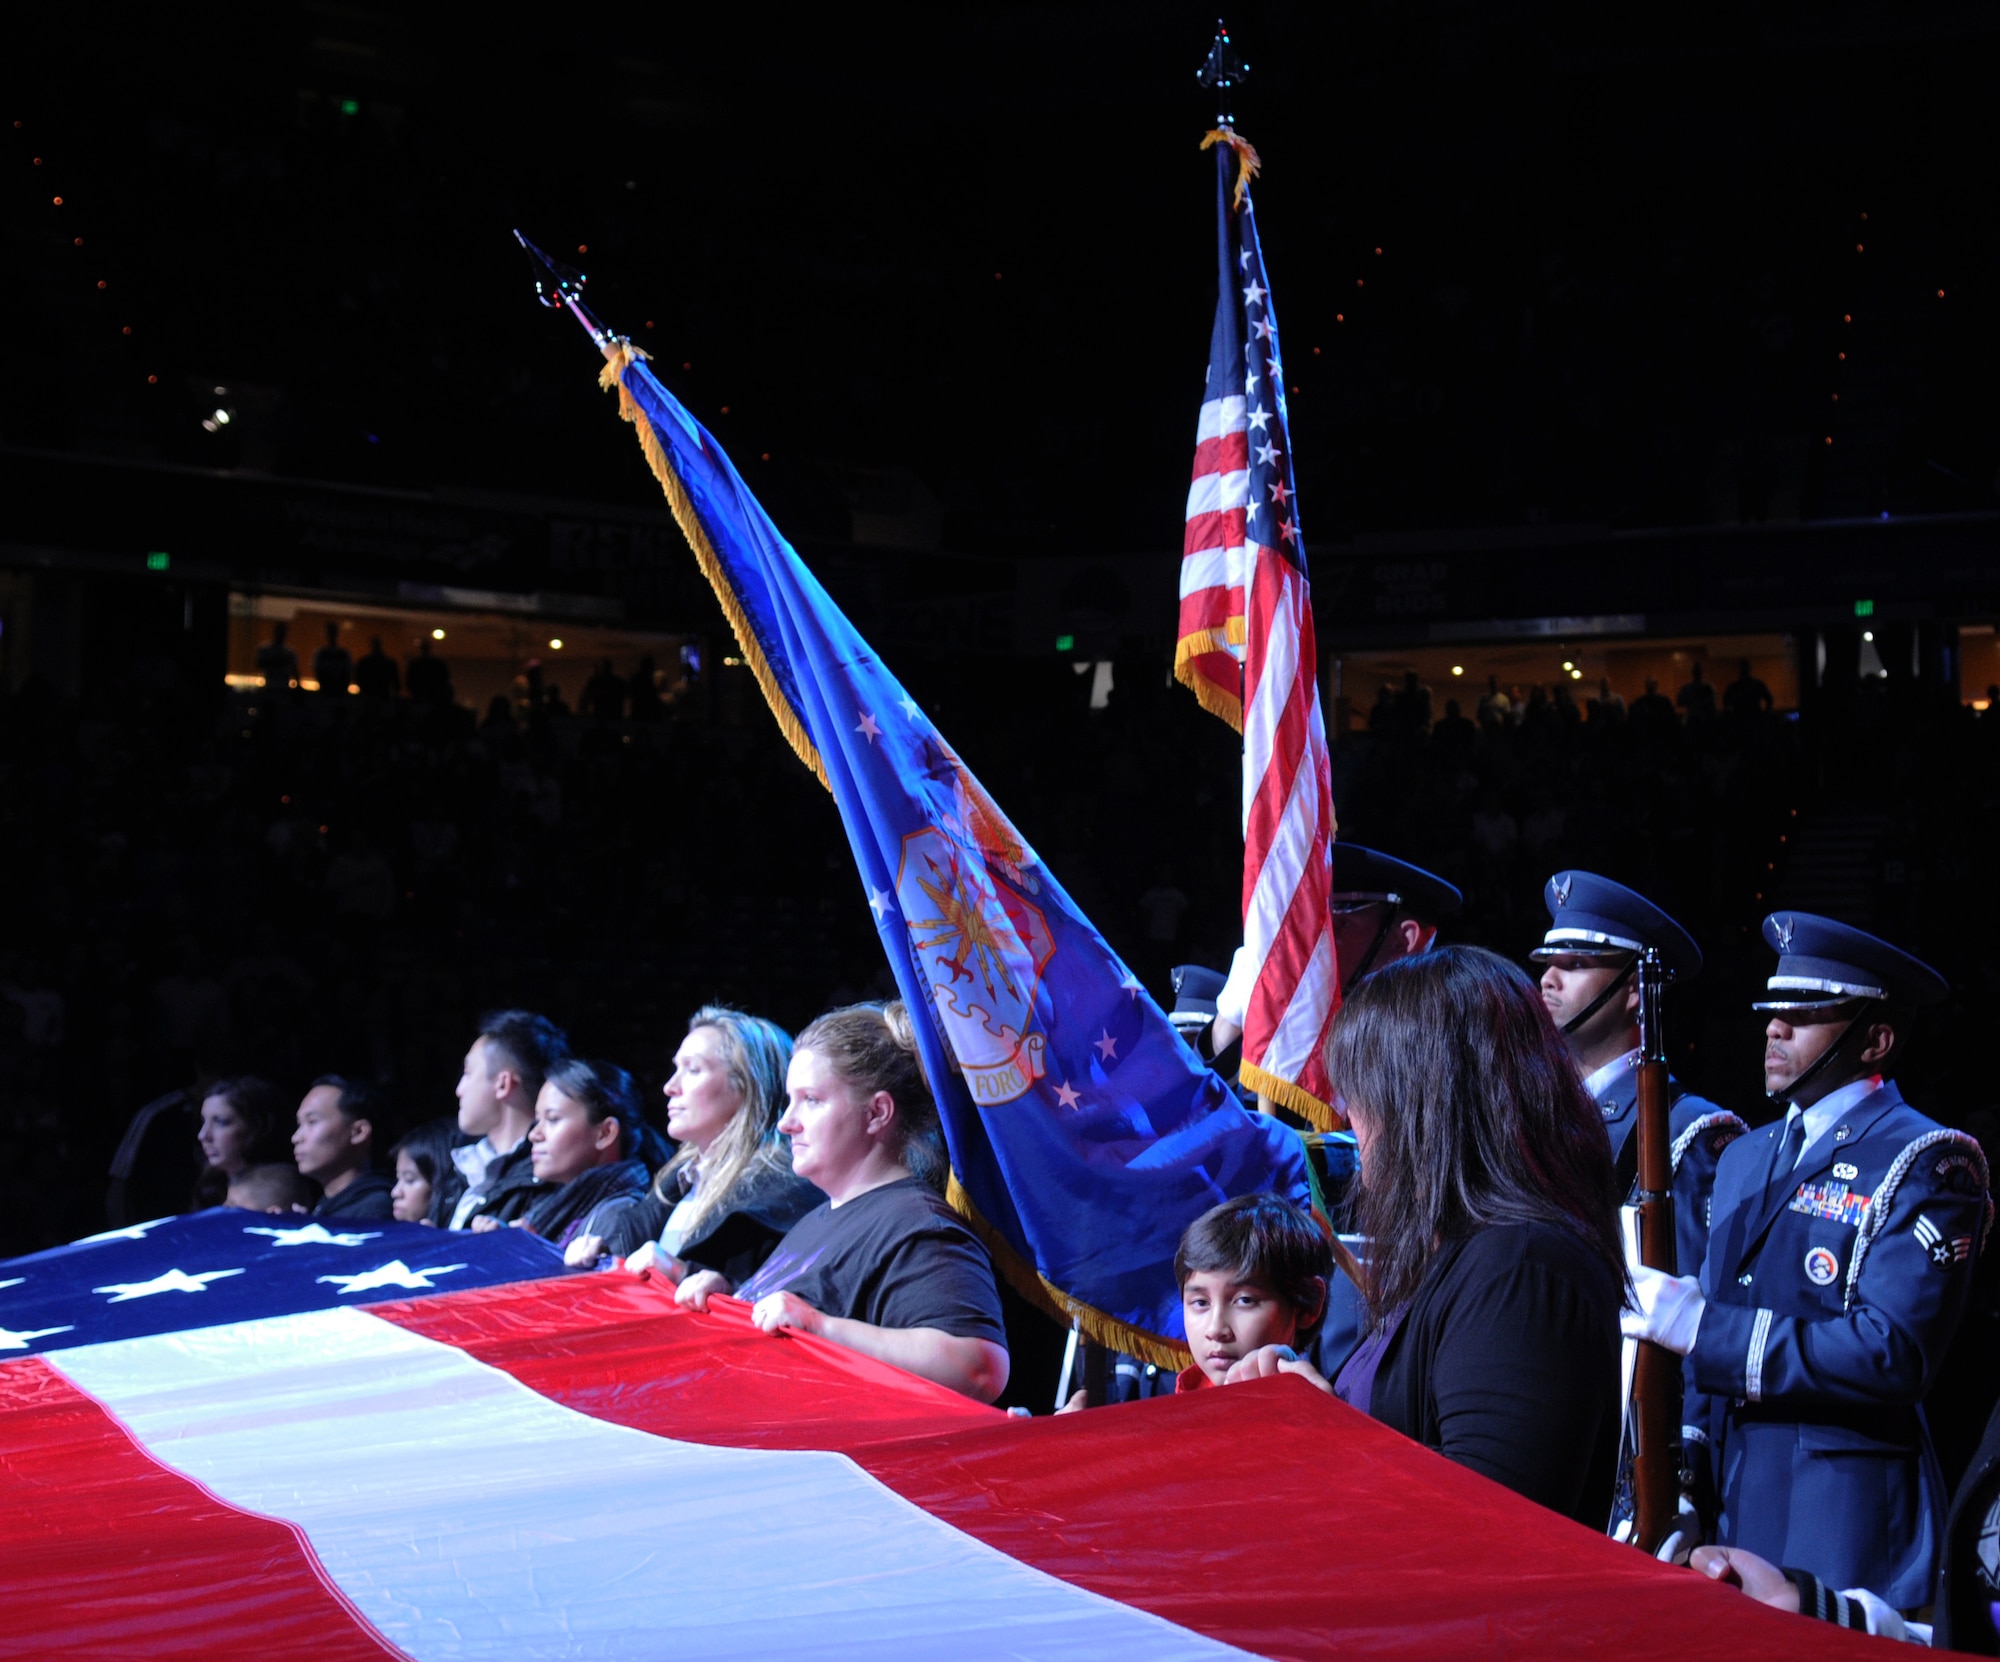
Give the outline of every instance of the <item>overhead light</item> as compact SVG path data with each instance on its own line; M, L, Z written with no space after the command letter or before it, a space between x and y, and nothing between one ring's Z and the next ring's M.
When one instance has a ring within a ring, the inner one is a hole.
M561 650L564 644L561 638L551 638L548 644L551 650Z
M217 424L212 418L204 418L201 424L204 430L212 433L220 431Z
M230 413L225 408L217 408L214 412L214 420L217 425L226 425L231 419Z
M1873 643L1875 638L1873 630L1868 630L1863 632L1862 638L1865 643Z
M1575 666L1572 660L1564 660L1561 667L1564 671L1574 673L1575 671Z
M434 628L431 633L433 639L441 641L446 638L446 631L442 628Z
M1462 676L1464 672L1463 665L1452 665L1450 673L1454 676Z

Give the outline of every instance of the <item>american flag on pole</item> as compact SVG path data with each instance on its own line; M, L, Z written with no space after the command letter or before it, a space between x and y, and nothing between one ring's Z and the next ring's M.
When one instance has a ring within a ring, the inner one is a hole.
M1186 520L1175 672L1205 706L1243 733L1244 951L1236 977L1250 972L1241 1080L1324 1129L1334 1124L1321 1047L1340 997L1329 910L1334 817L1309 586L1294 487L1280 341L1248 188L1260 164L1249 144L1225 126L1207 134L1203 147L1217 150L1219 291Z

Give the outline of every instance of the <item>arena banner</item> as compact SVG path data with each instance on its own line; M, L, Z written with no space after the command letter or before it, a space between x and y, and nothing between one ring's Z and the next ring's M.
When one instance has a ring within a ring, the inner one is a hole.
M954 1171L951 1199L984 1235L1001 1269L1022 1292L1083 1325L1090 1337L1170 1366L1187 1360L1172 1258L1183 1229L1209 1207L1241 1193L1275 1191L1310 1205L1310 1181L1300 1139L1273 1119L1249 1114L1175 1033L1161 1010L783 538L712 436L661 384L629 341L608 340L606 372L682 527L788 740L837 801L864 891L902 995L916 1014L926 1071L938 1097Z
M68 1658L459 1659L625 1658L981 1659L1591 1657L1633 1653L1707 1662L1881 1654L1877 1641L1767 1610L1688 1571L1663 1567L1456 1467L1291 1377L1033 1421L1013 1418L813 1337L760 1334L735 1300L682 1311L663 1284L613 1272L147 1335L0 1363L0 1655Z

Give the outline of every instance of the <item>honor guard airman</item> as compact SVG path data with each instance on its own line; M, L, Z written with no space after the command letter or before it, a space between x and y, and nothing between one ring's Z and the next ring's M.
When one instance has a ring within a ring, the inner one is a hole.
M1779 1564L1807 1570L1834 1587L1866 1587L1903 1610L1929 1600L1942 1529L1944 1494L1920 1406L1959 1324L1992 1218L1986 1161L1977 1142L1916 1112L1887 1077L1899 1058L1914 1009L1942 1002L1947 988L1935 971L1892 945L1844 924L1798 912L1767 917L1763 937L1780 955L1759 1009L1769 1014L1764 1070L1767 1094L1788 1105L1783 1119L1729 1147L1717 1175L1709 1250L1698 1282L1641 1269L1626 1334L1663 1343L1689 1357L1695 1386L1713 1398L1721 1508L1716 1538Z
M1637 1068L1640 1058L1638 966L1647 947L1659 951L1672 984L1683 984L1698 975L1703 960L1696 944L1676 921L1635 891L1589 872L1565 871L1550 878L1544 892L1551 925L1532 957L1542 963L1541 995L1584 1076L1585 1088L1599 1105L1612 1147L1621 1196L1631 1193L1637 1169ZM1668 1086L1676 1246L1680 1272L1697 1274L1707 1248L1712 1189L1721 1152L1749 1129L1740 1116L1692 1093L1670 1078Z

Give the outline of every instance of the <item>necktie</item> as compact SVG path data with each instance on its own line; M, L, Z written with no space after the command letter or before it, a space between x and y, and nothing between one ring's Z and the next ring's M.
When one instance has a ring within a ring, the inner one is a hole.
M1805 1146L1806 1132L1805 1115L1801 1112L1791 1118L1784 1135L1778 1139L1772 1165L1768 1174L1764 1194L1764 1211L1789 1185L1791 1176Z

